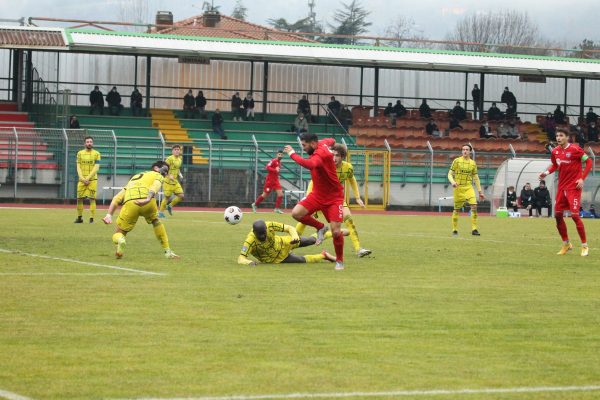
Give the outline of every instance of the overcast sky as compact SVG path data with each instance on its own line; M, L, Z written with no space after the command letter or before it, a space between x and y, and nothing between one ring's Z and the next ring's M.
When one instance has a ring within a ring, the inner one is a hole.
M561 0L460 0L456 1L422 0L411 2L383 0L362 0L361 4L366 8L372 10L368 20L373 23L370 34L381 35L388 24L396 17L402 15L413 19L421 32L430 39L443 39L461 17L467 14L500 9L513 9L528 12L530 17L538 24L541 32L546 38L571 46L579 43L585 38L600 42L600 0L575 0L568 2ZM41 17L106 20L119 20L121 6L136 0L0 0L2 18ZM284 18L290 22L306 17L308 13L308 0L287 1L267 0L241 0L248 9L248 21L266 25L266 21L271 18ZM157 10L173 11L175 21L202 13L203 0L147 0L149 7L149 23ZM331 22L335 10L341 8L342 0L315 0L317 19L327 27L327 22ZM215 6L219 5L222 13L229 15L234 8L235 0L213 0ZM401 7L409 3L411 7Z

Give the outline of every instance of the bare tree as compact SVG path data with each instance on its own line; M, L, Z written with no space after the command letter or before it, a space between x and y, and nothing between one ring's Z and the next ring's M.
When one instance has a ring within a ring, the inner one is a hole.
M449 44L445 47L452 50L511 53L529 54L536 53L535 49L527 49L539 44L542 40L537 24L531 20L527 13L514 10L503 10L499 11L481 14L470 14L459 21L452 32L447 36L448 40L460 42L456 44Z
M142 24L150 22L149 13L149 4L148 0L130 0L128 1L120 2L118 14L121 21L125 22L129 22ZM138 31L142 31L146 29L143 27L132 27L131 30Z
M419 42L419 40L425 40L426 38L421 31L418 30L415 21L411 18L403 16L398 16L387 25L382 33L382 35L387 38L395 38L396 40L383 41L383 44L387 46L394 47L426 48L431 48L432 46L426 43Z

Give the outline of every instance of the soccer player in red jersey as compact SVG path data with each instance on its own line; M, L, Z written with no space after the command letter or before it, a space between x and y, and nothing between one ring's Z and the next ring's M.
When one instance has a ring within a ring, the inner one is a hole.
M310 170L313 184L313 191L292 209L292 217L301 223L317 228L317 244L321 244L328 227L312 216L314 212L321 211L329 223L331 228L336 256L336 270L344 270L343 259L343 248L344 240L341 228L341 224L343 220L343 212L344 192L337 175L333 154L330 148L336 141L330 138L319 140L316 134L305 132L300 135L300 139L303 150L310 156L307 160L296 154L291 146L286 145L283 150L299 165Z
M582 243L581 256L587 256L589 251L584 225L579 215L582 190L584 182L592 167L592 160L588 158L583 149L577 145L568 142L568 133L559 129L556 133L556 138L558 146L552 150L551 159L552 164L547 170L539 174L539 180L543 179L548 175L557 170L559 171L558 187L556 196L555 211L555 217L558 231L563 241L562 249L556 254L561 255L566 254L573 247L569 240L566 224L564 220L564 211L570 210L572 219L575 223L578 233ZM585 169L582 171L582 163L585 163Z
M268 173L264 186L263 191L251 205L254 213L258 205L274 190L275 190L277 194L274 211L275 213L284 214L280 207L283 197L282 187L279 181L279 175L282 156L283 158L283 150L278 150L276 158L273 158L266 166Z

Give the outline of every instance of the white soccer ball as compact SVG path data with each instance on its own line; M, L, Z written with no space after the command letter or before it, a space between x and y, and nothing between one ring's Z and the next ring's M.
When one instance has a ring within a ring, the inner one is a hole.
M226 207L224 214L224 218L226 222L232 225L238 224L238 223L242 221L243 213L239 207L235 206L231 206L227 208Z

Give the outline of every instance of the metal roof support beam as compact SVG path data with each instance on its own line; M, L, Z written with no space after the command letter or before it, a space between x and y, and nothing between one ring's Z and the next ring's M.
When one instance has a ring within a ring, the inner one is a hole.
M150 91L151 83L151 56L147 56L146 59L146 108L146 116L150 115L149 114L150 106L150 99L151 95Z
M565 83L564 87L564 91L563 110L565 115L568 116L568 107L567 103L568 97L567 99L568 91L568 78L565 77L564 80Z
M585 115L585 78L581 78L580 81L580 106L579 117L582 121L583 120Z
M359 101L359 105L362 106L363 104L363 93L364 75L364 68L362 65L360 68L360 86Z
M374 112L374 116L378 116L378 111L379 91L379 67L375 67L374 70L374 102L373 106Z
M138 55L135 55L134 58L134 87L137 87L138 83Z
M253 93L254 89L254 61L250 61L250 87L249 91Z
M20 87L19 82L21 81L22 73L22 64L23 50L16 49L13 50L12 65L12 87L11 100L17 103L20 110Z
M480 91L480 96L479 115L479 119L483 121L483 113L485 112L484 107L485 101L484 103L485 93L485 75L484 73L480 73L480 83L479 87Z
M263 89L262 120L265 121L266 119L267 110L268 90L268 76L269 62L265 60L263 70Z
M465 72L464 98L464 106L465 112L468 111L468 85L469 73L467 72Z
M32 50L27 50L27 56L25 68L26 68L25 73L25 96L24 98L25 102L24 107L26 111L31 112L32 110L33 98L33 71L32 54Z

